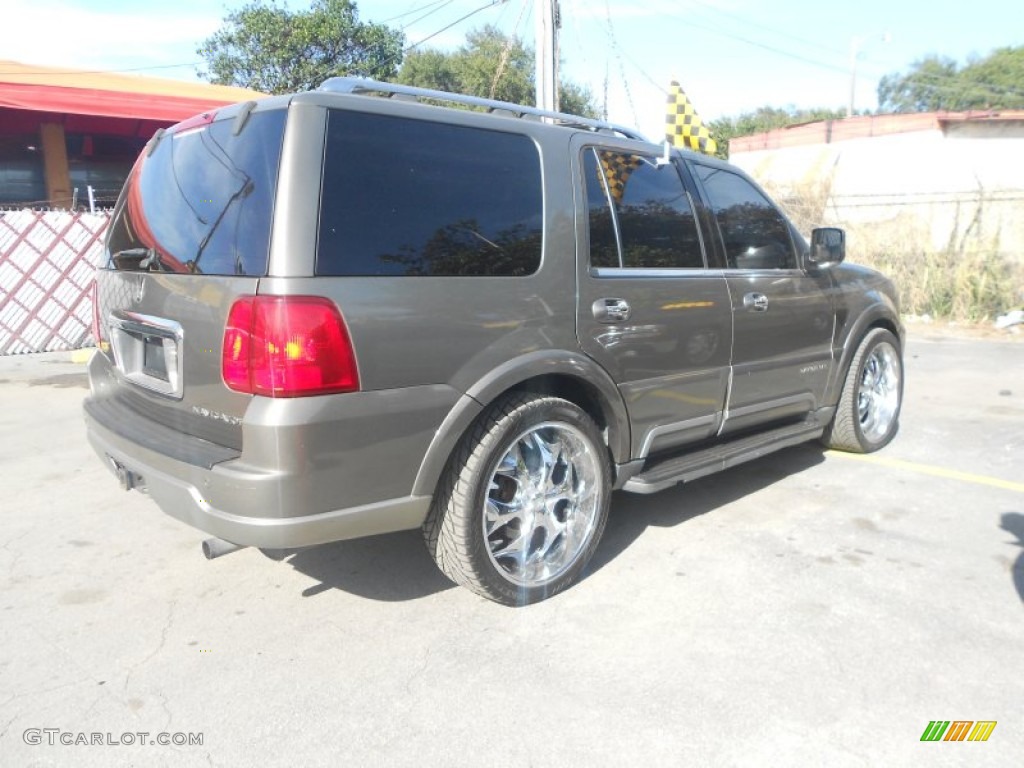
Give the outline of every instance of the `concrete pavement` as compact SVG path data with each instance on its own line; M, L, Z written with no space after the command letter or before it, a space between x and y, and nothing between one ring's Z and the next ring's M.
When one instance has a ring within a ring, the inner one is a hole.
M435 568L414 531L280 555L248 549L208 563L200 555L201 534L167 517L139 492L124 493L86 444L80 410L85 368L56 355L0 360L0 765L146 766L383 765L449 766L794 765L1012 765L1024 750L1024 343L914 336L907 350L907 390L901 433L890 447L864 461L807 445L650 497L617 494L604 540L586 578L556 599L525 609L504 609L451 586ZM997 721L987 742L920 742L932 720Z

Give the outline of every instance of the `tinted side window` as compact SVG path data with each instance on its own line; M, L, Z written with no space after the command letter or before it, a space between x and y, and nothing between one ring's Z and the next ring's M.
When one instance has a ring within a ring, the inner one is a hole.
M629 268L704 268L704 260L691 206L675 166L655 166L651 160L637 155L601 150L587 150L584 161L590 224L591 266L621 266ZM615 237L616 231L621 242L621 259Z
M386 116L332 110L329 114L323 176L316 271L319 275L518 276L531 274L539 268L542 245L543 207L539 153L531 140L520 135Z
M589 149L585 151L584 170L588 210L590 262L591 267L622 267L618 241L616 233L616 223L613 219L609 190L606 186L607 179L603 170L599 168L594 149Z
M724 243L729 267L743 269L796 268L796 259L789 226L784 218L759 190L738 174L695 163L696 173L702 182L716 216Z

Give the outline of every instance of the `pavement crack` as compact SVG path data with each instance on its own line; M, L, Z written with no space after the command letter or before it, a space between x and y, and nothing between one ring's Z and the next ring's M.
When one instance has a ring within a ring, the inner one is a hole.
M429 660L432 652L430 647L428 646L424 654L422 662L418 669L413 672L409 677L406 682L405 688L407 693L411 694L412 683L419 678L422 677L429 665Z
M168 604L167 617L161 632L159 641L156 648L139 661L129 666L126 672L122 692L127 693L131 679L135 671L146 664L160 653L164 648L166 644L168 633L174 622L177 600L171 600Z
M0 740L3 740L11 726L18 718L18 716L14 716L3 725L2 729L0 729Z
M164 732L170 732L171 726L174 718L169 708L168 703L169 699L161 693L155 691L154 694L160 701L160 706L166 716L166 720L163 729Z
M1 548L10 555L11 559L8 565L8 581L14 583L14 572L23 555L22 550L12 551L11 546L27 536L30 531L26 530L19 535L5 541Z

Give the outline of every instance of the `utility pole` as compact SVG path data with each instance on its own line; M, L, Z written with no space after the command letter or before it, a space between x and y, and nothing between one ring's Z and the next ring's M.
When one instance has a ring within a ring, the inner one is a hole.
M536 98L536 106L541 109L552 111L559 111L558 82L558 30L560 26L560 13L557 0L535 0L536 66L535 76Z
M891 38L891 34L888 31L865 37L859 37L855 36L851 38L850 51L850 87L849 98L847 108L847 117L853 116L855 111L855 97L857 73L857 62L862 57L864 44L879 40L884 43L890 42Z

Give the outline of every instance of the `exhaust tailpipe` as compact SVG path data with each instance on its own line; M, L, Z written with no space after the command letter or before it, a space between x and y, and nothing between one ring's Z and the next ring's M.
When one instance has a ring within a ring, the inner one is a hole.
M206 559L211 560L244 548L244 545L240 545L217 538L210 538L202 541L202 552Z

